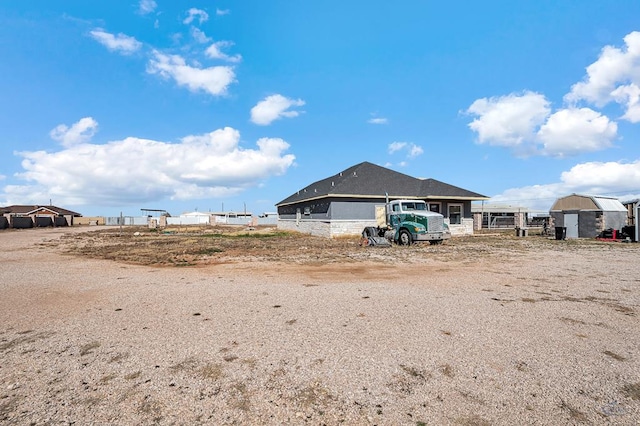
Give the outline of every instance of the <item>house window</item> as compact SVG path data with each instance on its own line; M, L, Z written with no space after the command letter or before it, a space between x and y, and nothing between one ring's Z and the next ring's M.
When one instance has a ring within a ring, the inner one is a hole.
M463 205L461 204L449 204L448 209L449 224L461 224L462 222L462 213Z
M440 213L440 209L441 209L440 203L429 203L429 210L433 212Z

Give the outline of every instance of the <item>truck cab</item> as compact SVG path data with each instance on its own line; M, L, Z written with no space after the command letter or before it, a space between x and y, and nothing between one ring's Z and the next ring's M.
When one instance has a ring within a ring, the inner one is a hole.
M409 245L415 242L424 242L428 241L432 244L440 244L446 239L450 238L450 234L447 224L445 224L443 215L438 213L429 211L425 202L421 200L395 200L386 204L386 218L388 231L393 233L392 240L401 245ZM387 238L392 236L388 233Z

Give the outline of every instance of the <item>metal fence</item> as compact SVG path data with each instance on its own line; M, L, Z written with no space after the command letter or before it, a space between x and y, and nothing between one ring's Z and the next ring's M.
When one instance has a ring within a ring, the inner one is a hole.
M112 226L120 226L118 225L127 226L144 226L148 225L149 217L144 216L142 217L123 216L121 217L105 217L105 225Z
M221 224L245 226L257 225L272 226L276 226L278 219L273 215L268 217L256 217L250 218L246 217L236 218L223 218L220 221L216 220L216 224ZM105 225L110 226L147 226L150 219L160 220L156 217L141 216L141 217L126 216L120 217L105 217ZM190 217L188 216L179 216L177 217L167 217L167 225L181 226L194 225L209 225L209 217L201 216Z

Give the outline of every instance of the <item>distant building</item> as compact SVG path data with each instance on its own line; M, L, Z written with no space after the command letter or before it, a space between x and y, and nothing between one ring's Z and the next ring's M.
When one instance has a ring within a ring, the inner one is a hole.
M10 228L25 228L55 226L72 226L74 223L74 218L83 216L81 214L67 209L51 205L46 206L32 205L13 205L6 207L0 207L0 229Z

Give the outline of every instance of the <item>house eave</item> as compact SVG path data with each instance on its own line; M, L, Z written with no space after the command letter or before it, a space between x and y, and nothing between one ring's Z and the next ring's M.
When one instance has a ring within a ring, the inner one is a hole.
M53 214L61 214L57 211L55 211L46 207L41 207L37 208L28 212L22 214L29 215L37 214L39 212L46 211L50 212Z
M329 198L347 198L368 199L372 199L370 198L385 200L386 196L385 195L373 194L365 195L361 194L357 195L351 194L326 194L324 195L302 199L296 201L277 203L276 207L286 206L312 201ZM467 197L445 196L430 195L428 196L404 195L399 195L389 194L388 199L409 199L446 200L481 201L490 199L490 197Z

